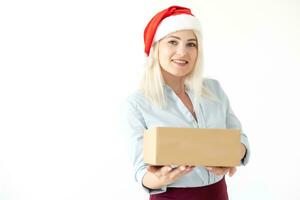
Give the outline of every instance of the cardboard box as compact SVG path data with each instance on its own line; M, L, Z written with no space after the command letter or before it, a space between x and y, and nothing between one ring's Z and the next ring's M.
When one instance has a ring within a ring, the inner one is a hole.
M144 134L144 162L151 165L182 165L205 166L238 166L240 162L241 145L240 140L240 129L219 129L197 128L179 128L157 127L146 130Z

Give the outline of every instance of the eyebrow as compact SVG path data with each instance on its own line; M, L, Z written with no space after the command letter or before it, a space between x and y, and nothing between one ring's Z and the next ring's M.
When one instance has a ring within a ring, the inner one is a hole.
M167 38L174 38L180 40L181 40L181 38L177 36L172 36L172 35ZM195 38L191 38L191 39L186 40L188 41L197 41L197 39Z

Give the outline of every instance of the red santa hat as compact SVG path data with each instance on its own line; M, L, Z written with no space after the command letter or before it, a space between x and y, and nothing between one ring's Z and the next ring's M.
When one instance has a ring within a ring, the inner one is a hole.
M199 20L192 14L190 9L188 8L177 6L172 6L159 12L153 17L147 25L144 31L144 36L145 52L147 56L149 56L150 50L153 44L169 34L181 30L185 30L190 29L199 31L201 34L201 28Z

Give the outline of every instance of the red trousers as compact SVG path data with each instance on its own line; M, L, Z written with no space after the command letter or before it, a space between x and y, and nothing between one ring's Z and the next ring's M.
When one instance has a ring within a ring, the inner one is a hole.
M209 185L201 187L178 188L171 188L173 187L167 188L166 192L158 194L150 195L150 200L228 200L227 188L225 180L225 178L223 178L223 179L216 183Z

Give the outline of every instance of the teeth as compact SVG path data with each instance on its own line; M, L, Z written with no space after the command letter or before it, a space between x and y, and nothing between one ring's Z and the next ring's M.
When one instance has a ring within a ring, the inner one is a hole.
M188 61L180 60L173 60L173 62L180 64L186 64L187 62Z

